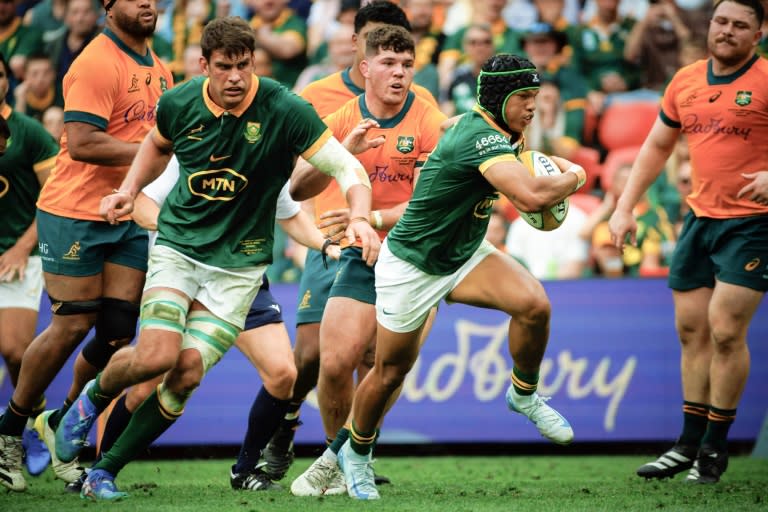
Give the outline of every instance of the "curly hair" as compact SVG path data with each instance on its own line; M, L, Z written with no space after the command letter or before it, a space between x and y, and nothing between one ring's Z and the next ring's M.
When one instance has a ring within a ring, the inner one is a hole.
M538 89L541 83L541 78L533 63L522 57L510 54L497 54L488 59L483 66L477 81L477 101L479 106L489 114L502 126L508 128L505 116L505 108L507 100L511 95L525 90Z

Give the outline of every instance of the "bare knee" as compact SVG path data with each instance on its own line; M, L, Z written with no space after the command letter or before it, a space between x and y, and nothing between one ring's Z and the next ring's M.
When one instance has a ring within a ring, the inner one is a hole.
M348 357L342 357L337 353L321 354L320 367L320 371L323 380L334 382L342 382L353 378L353 373L357 364L352 363Z
M543 288L539 288L532 292L524 303L524 307L513 315L516 321L534 328L544 327L549 324L551 313L551 304Z
M174 392L182 394L191 394L199 385L204 375L203 361L199 351L192 349L186 349L180 354L176 363L166 379L166 383Z
M297 368L292 364L285 363L279 365L275 365L270 370L268 375L263 376L263 382L264 386L270 394L277 399L286 400L292 397L294 385L297 377Z
M55 340L56 344L63 343L68 346L73 346L77 345L83 340L95 323L95 315L83 315L61 316L54 315L53 320L48 328L50 335L50 339Z
M412 365L405 362L400 362L398 363L377 365L373 371L378 373L381 382L384 388L390 393L392 393L400 387L404 380Z
M3 344L0 354L8 367L14 367L18 369L20 366L26 347L23 343L19 343L11 342L12 343Z
M294 349L294 358L296 367L300 373L313 369L316 373L319 363L320 357L319 351L318 328L309 326L302 325L297 327L296 343Z

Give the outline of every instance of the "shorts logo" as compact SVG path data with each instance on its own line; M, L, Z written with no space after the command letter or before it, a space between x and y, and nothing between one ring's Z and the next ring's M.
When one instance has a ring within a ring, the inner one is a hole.
M746 106L751 103L751 99L752 91L738 91L736 94L735 103L740 106Z
M55 314L60 308L63 304L62 302L55 302L51 304L51 312Z
M134 74L133 73L131 80L131 85L128 90L127 92L131 93L132 92L137 92L139 91L138 82L138 77Z
M755 258L750 261L744 266L744 270L750 272L756 269L760 264L760 258Z
M258 142L262 135L260 130L261 128L261 123L248 121L244 133L244 137L248 143L252 144Z
M80 246L80 242L76 240L71 246L68 252L63 255L61 259L70 260L80 260L79 252L81 248Z
M298 306L297 310L307 309L311 307L310 305L311 293L308 289L303 296L301 301Z
M396 149L400 152L404 154L410 153L414 150L415 142L415 136L399 136L396 145Z

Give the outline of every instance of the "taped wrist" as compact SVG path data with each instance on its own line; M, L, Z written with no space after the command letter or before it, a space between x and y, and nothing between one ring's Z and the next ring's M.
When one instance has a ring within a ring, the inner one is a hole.
M307 159L309 163L323 173L332 177L337 181L341 189L342 194L346 196L347 190L354 185L363 185L370 189L371 187L368 177L361 163L334 138L330 138L316 153Z
M586 182L586 172L582 166L575 164L567 168L566 172L571 172L576 174L578 180L575 189L574 187L574 192L580 189Z

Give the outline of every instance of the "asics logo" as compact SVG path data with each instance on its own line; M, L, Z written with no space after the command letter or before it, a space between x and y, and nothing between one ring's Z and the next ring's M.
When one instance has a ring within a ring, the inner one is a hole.
M716 93L709 98L709 102L712 103L716 101L721 96L722 92L723 91L717 91Z

